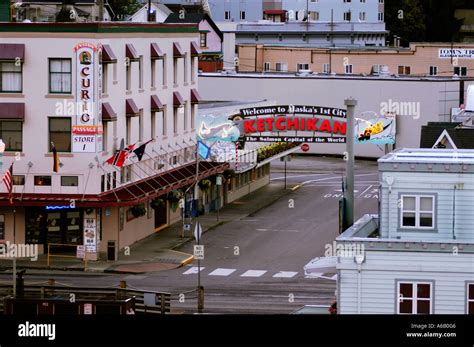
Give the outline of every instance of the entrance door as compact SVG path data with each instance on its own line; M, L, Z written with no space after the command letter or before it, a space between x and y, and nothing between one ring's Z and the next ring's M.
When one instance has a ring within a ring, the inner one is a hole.
M82 223L83 215L81 210L77 209L73 209L69 210L65 210L47 211L46 216L46 244L57 244L53 246L55 251L59 251L67 253L75 253L77 249L71 245L82 245L83 241L83 232ZM62 247L59 245L61 244L66 245Z
M167 204L166 202L164 203L159 205L155 210L155 224L154 222L155 229L167 224Z

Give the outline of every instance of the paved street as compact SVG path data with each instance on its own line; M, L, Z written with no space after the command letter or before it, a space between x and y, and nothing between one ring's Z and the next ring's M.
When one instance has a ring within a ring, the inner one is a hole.
M330 304L334 298L336 284L334 274L323 274L322 278L304 278L303 267L313 258L324 255L325 245L332 243L338 233L338 200L341 195L341 173L344 163L341 159L306 157L297 157L288 163L287 184L295 189L271 205L247 217L221 225L203 235L202 242L205 246L205 258L201 263L201 283L205 288L205 313L289 313L306 304ZM62 276L54 275L58 282L72 285L109 286L116 285L124 279L129 287L175 293L171 306L179 312L196 312L197 263L196 259L192 264L176 269L136 275L103 274L99 275L81 274L76 276L71 273ZM376 162L360 162L356 168L356 219L364 213L377 213L377 179ZM282 163L276 162L272 169L272 185L283 185ZM189 242L177 250L188 253L193 253L193 242ZM29 281L38 282L46 280L45 276L28 276ZM2 280L11 278L1 275Z

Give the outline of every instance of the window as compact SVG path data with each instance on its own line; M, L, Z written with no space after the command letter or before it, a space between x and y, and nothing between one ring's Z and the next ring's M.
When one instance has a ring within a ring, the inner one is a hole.
M166 107L162 112L162 134L164 138L167 134L167 122L166 111Z
M325 63L324 65L323 63L323 73L330 73L330 65L329 63Z
M309 11L309 19L312 21L318 21L319 19L319 12L315 11Z
M401 75L410 75L411 70L410 66L398 66L398 74Z
M367 1L363 0L360 0L361 3L365 3Z
M151 84L150 84L152 88L156 87L156 59L151 59L151 80Z
M282 34L279 34L278 36L280 42L281 40L282 42L283 38Z
M167 85L167 56L165 53L162 60L162 85L163 87Z
M467 67L454 67L454 74L458 75L459 76L467 76Z
M123 168L122 166L120 173L121 173L120 182L122 184L126 183L127 182L131 181L131 170L130 166L124 166Z
M384 21L384 14L385 13L381 12L379 13L378 14L378 19L380 22Z
M177 85L178 81L178 60L179 59L175 58L173 60L173 81L174 85Z
M6 145L5 150L8 151L22 151L22 122L16 121L0 121L0 137Z
M183 80L185 84L188 82L188 55L189 54L185 53L183 61L183 65L184 71L183 75Z
M346 65L345 66L345 74L352 74L353 72L353 66L352 64L348 64Z
M71 63L71 59L49 59L49 93L65 93L70 94L72 90L72 80Z
M174 107L173 122L173 133L176 134L177 134L178 130L178 112L180 112L181 106L179 107Z
M0 92L22 92L22 64L17 65L15 62L0 62Z
M34 176L34 185L37 186L51 186L51 176Z
M384 0L379 0L378 2L381 4L385 3L384 2Z
M78 185L78 176L61 176L61 186L68 186L77 187Z
M132 117L126 117L126 143L130 145L131 139Z
M297 66L297 71L304 70L309 70L309 64L305 63L298 63Z
M25 176L23 175L13 175L13 185L17 185L21 186L25 184Z
M359 15L359 20L361 21L365 21L366 19L366 13L364 12L360 12Z
M102 141L103 151L107 151L108 143L109 143L108 138L109 133L108 128L108 126L109 122L103 122L102 125L103 125L102 128L103 133L102 136Z
M191 56L191 83L195 83L197 75L196 65L195 61L196 62L198 58L196 57Z
M6 215L2 214L0 216L0 239L3 240L5 239L5 216Z
M397 314L432 314L432 287L431 283L423 282L398 282L398 297Z
M240 20L245 20L246 18L246 12L244 11L240 11Z
M186 131L188 127L188 113L187 111L188 107L188 103L186 100L184 107L183 106L184 120L184 131Z
M401 209L400 228L421 229L434 229L434 225L435 197L427 195L401 195Z
M143 125L144 127L143 120L143 109L140 109L139 118L138 116L139 128L139 136L138 140L141 141L143 140Z
M287 63L276 63L276 71L288 71L288 67Z
M143 58L142 54L139 58L139 88L142 89L143 87Z
M351 12L349 11L347 12L345 12L344 15L344 21L351 21Z
M200 47L207 47L207 32L201 32L200 35Z
M52 148L50 143L53 142L58 152L71 152L71 117L63 118L56 117L52 118L49 118L49 151L51 152Z
M230 20L230 11L225 11L224 14L224 19L226 20Z
M438 75L438 67L436 66L430 66L430 68L429 72L430 76L434 76Z
M126 63L126 90L129 91L130 91L132 87L131 86L131 64L130 61L127 65Z
M156 137L156 112L151 111L151 130L150 134L152 139Z
M474 283L469 283L467 285L466 292L467 304L466 303L467 312L465 313L470 314L474 314Z
M264 71L270 71L270 62L265 62L264 65Z
M108 64L102 64L102 94L107 94L108 90Z
M191 129L195 129L195 111L197 107L197 105L195 105L191 104Z

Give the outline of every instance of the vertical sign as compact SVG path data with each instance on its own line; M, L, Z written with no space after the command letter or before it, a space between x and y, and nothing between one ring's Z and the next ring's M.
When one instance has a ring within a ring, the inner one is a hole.
M72 145L74 153L96 153L97 114L96 107L97 100L95 80L95 57L96 49L95 45L88 43L80 43L74 47L76 54L76 108L77 112L72 130Z
M96 116L95 123L97 126L97 134L96 138L97 142L96 148L97 152L103 151L103 139L102 116L102 109L100 101L102 94L103 88L102 84L103 80L102 76L103 72L102 67L102 52L103 46L99 42L97 49L98 55L97 53L98 58L96 72L97 70L97 86L94 101L95 99L94 105L96 112Z
M90 212L87 208L84 214L84 242L85 250L89 253L97 253L97 242L98 238L97 233L97 227L96 210L92 208Z

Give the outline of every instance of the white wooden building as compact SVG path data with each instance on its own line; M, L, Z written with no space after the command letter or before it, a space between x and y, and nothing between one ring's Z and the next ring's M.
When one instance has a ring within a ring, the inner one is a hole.
M363 255L338 257L337 270L338 286L337 291L338 313L345 314L461 314L474 313L474 214L472 210L474 203L474 150L406 149L399 149L379 159L380 202L378 215L366 215L337 238L337 243L345 246L362 244L364 248Z

